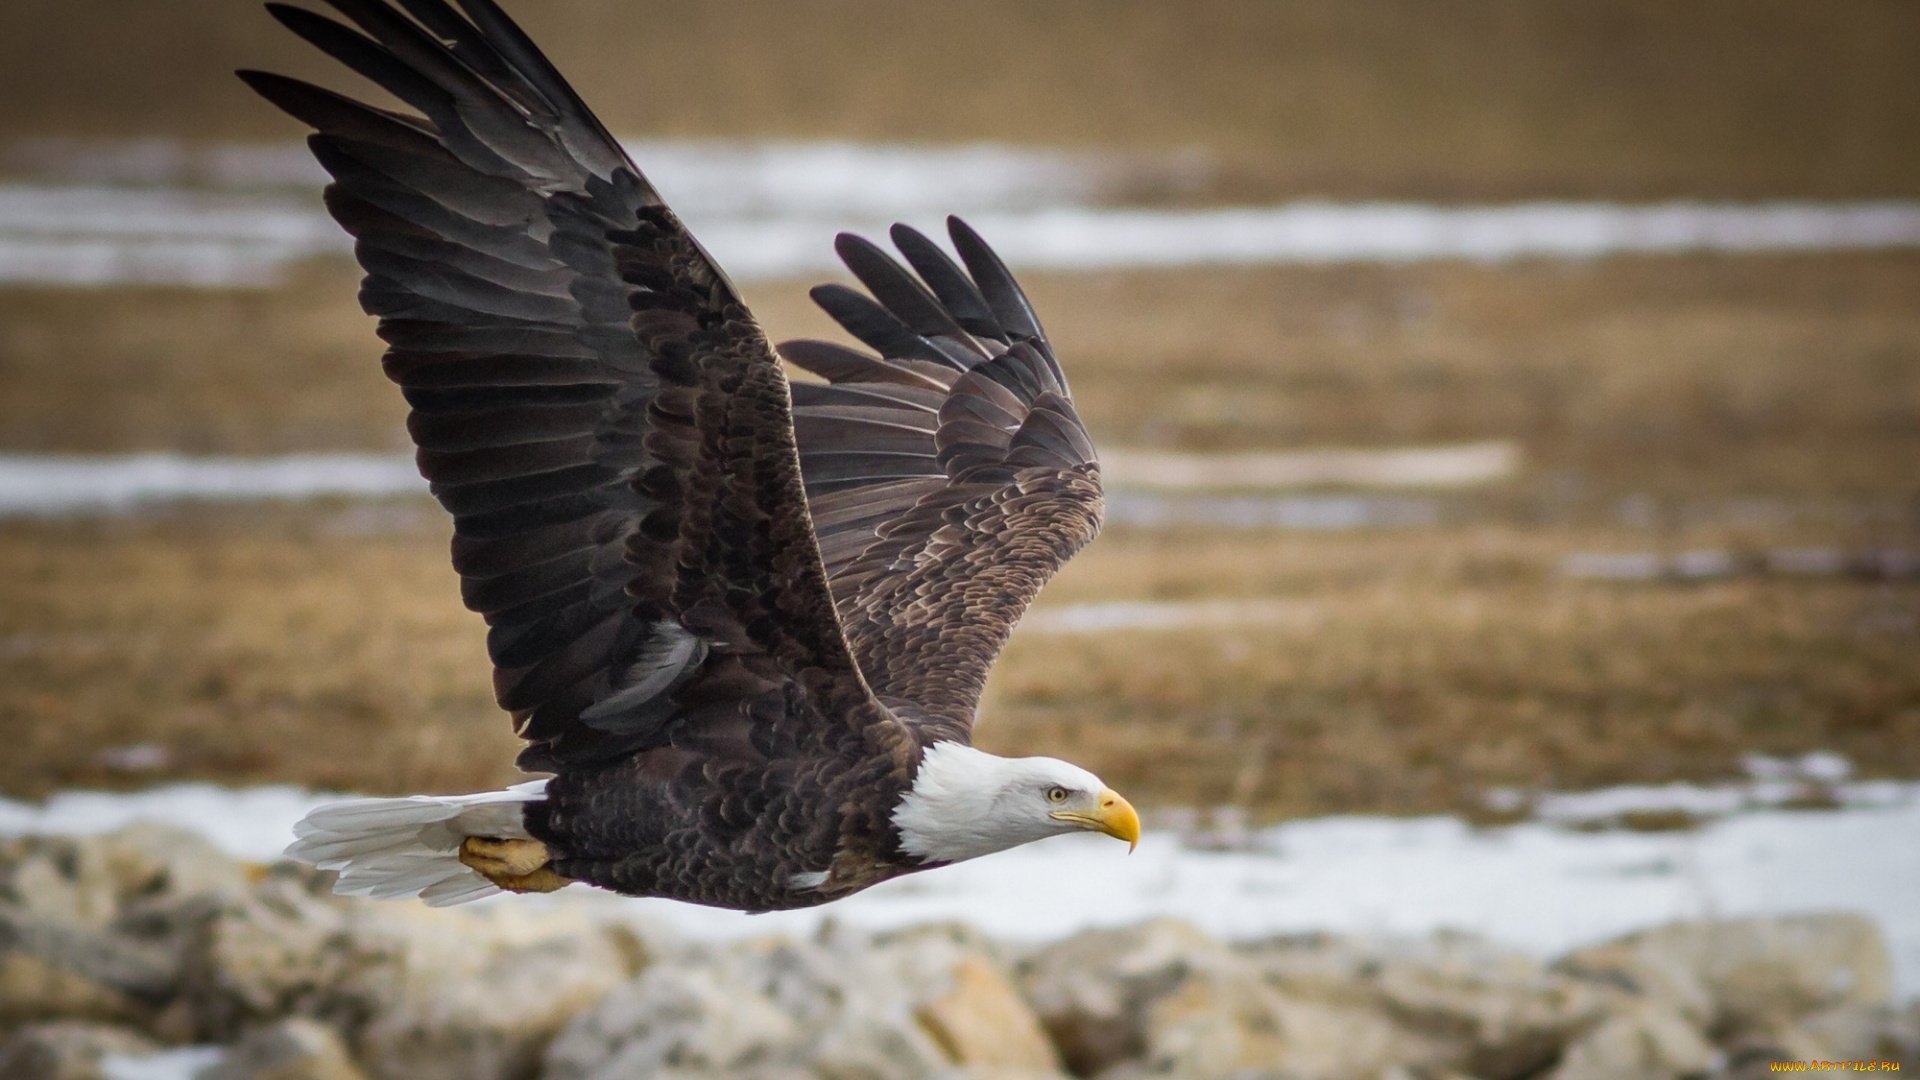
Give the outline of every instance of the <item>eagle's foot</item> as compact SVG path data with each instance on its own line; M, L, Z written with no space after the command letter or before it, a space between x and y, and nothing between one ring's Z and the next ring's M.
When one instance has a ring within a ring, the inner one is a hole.
M569 884L573 881L558 874L548 865L552 854L543 842L529 839L498 839L470 836L462 843L458 856L461 862L478 872L504 890L515 892L552 892Z

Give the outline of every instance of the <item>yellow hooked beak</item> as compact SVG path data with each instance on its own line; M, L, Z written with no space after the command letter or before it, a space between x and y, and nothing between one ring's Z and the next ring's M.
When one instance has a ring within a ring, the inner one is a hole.
M1095 831L1129 842L1129 854L1137 847L1141 829L1138 814L1128 801L1110 789L1103 789L1098 798L1098 808L1095 812L1059 811L1050 814L1056 819L1070 822L1088 830Z

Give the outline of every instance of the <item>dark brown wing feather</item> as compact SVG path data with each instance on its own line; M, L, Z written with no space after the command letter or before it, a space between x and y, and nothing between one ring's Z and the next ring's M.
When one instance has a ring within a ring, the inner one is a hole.
M241 74L263 96L318 130L310 145L334 177L326 204L353 236L366 275L361 298L389 345L385 370L405 390L422 471L456 522L453 555L467 605L486 616L498 698L530 744L522 764L551 769L701 741L684 729L712 715L711 743L752 758L738 728L751 700L789 702L769 723L790 746L852 734L863 724L889 723L864 686L836 619L802 494L787 388L766 342L730 284L550 64L490 0L461 0L464 15L440 0L401 0L410 18L379 0L327 0L358 29L295 8L269 6L283 24L419 111L424 119L383 111L296 80L252 71Z
M1094 448L1074 409L1064 375L1025 295L987 245L958 218L948 222L965 271L923 234L896 225L891 236L919 277L866 241L843 234L836 248L875 299L838 285L814 290L816 300L879 357L823 342L796 341L779 346L786 359L829 380L792 386L801 462L816 531L841 620L857 661L875 693L921 721L921 737L967 738L987 672L1022 613L1048 579L1099 530L1103 499Z

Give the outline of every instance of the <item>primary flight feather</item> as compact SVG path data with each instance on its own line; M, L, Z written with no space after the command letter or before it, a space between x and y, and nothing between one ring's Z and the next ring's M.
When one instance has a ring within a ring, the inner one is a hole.
M867 292L824 284L813 298L871 352L813 340L783 343L778 354L827 381L790 384L736 290L543 54L491 0L326 0L350 25L294 7L267 5L285 26L419 112L390 112L282 75L241 72L255 91L316 130L309 145L334 178L325 197L366 271L360 298L389 346L384 368L406 395L421 470L454 520L453 559L466 605L485 616L498 700L527 744L517 763L551 777L480 795L361 800L320 807L299 824L291 855L340 872L338 891L456 903L500 890L546 891L573 883L751 911L818 905L899 875L1079 829L1138 840L1135 811L1089 772L1050 758L998 758L969 745L983 680L1020 615L1052 574L1099 530L1102 502L1098 462L1050 343L1024 294L988 244L957 218L947 224L958 259L905 225L890 232L906 266L864 239L842 234L835 248Z

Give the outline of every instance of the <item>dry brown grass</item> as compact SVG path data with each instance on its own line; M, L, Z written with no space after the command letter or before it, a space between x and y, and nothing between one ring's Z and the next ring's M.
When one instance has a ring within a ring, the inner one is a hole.
M1419 811L1472 807L1489 787L1568 788L1737 776L1740 754L1838 750L1879 775L1914 775L1920 765L1920 584L1872 585L1846 581L1746 580L1694 585L1592 583L1557 577L1551 567L1567 551L1647 546L1645 535L1489 528L1346 536L1112 533L1074 563L1048 594L1049 603L1117 598L1277 598L1287 602L1274 626L1018 637L995 675L981 742L990 749L1067 756L1161 805L1244 804L1267 816L1337 811ZM1676 544L1723 542L1724 534L1672 538Z
M0 767L0 792L33 797L67 785L128 784L154 776L113 772L98 757L102 750L146 743L165 747L172 763L154 774L242 782L278 781L365 790L469 790L507 777L515 741L491 699L480 621L460 608L446 557L445 529L430 506L309 513L192 513L173 519L6 526L0 531L0 726L9 751ZM352 534L371 522L374 535Z
M1452 263L1056 277L1035 282L1036 300L1067 355L1080 408L1108 444L1170 445L1197 449L1518 438L1539 477L1576 482L1593 497L1637 490L1674 494L1910 495L1920 491L1920 278L1920 257L1904 254L1792 257L1617 258L1588 263L1529 261L1486 268Z
M1532 467L1520 493L1551 486L1557 499L1599 509L1634 491L1667 497L1914 498L1920 486L1920 254L1616 258L1592 263L1304 267L1035 276L1030 286L1073 376L1079 405L1102 443L1201 449L1517 438ZM353 299L355 271L323 261L282 290L245 294L172 289L0 290L0 446L44 450L182 449L238 453L405 447L403 403L378 372L379 344ZM765 283L748 295L773 337L842 335L805 300L803 283Z
M1065 571L1044 604L1121 599L1276 599L1298 617L1266 628L1019 638L994 680L982 741L1002 751L1059 753L1095 768L1149 805L1240 801L1266 814L1458 807L1492 784L1568 786L1728 775L1741 753L1837 749L1876 773L1920 775L1920 586L1836 580L1742 580L1693 586L1584 584L1552 575L1568 551L1807 544L1920 546L1920 255L1617 259L1591 264L1302 268L1040 277L1032 285L1101 441L1197 448L1516 438L1529 456L1523 479L1482 496L1481 525L1333 536L1113 530ZM460 610L437 511L407 502L288 510L186 510L122 521L0 525L0 793L195 776L396 791L473 789L507 780L514 742L490 697L478 619ZM349 269L322 263L273 293L0 290L0 444L10 449L263 451L388 448L400 443L400 397L379 375L370 323L354 307ZM1798 506L1895 507L1878 521L1840 512L1781 521L1621 530L1612 508L1626 492L1651 493L1666 505L1756 495ZM829 332L796 285L764 285L750 297L776 336ZM172 763L155 772L115 771L99 752L148 742L168 748Z
M1468 806L1490 785L1563 787L1728 776L1742 753L1837 749L1880 776L1920 774L1920 584L1757 580L1688 586L1591 584L1554 577L1552 562L1565 551L1645 542L1644 536L1491 528L1345 536L1113 532L1074 563L1042 602L1051 605L1109 599L1276 598L1293 617L1265 628L1018 637L994 677L981 742L998 752L1059 754L1091 767L1147 806L1245 804L1268 816L1351 810L1424 811ZM20 798L71 785L126 785L193 776L231 782L283 781L378 792L471 790L509 780L514 741L490 699L478 618L459 609L439 519L421 502L297 511L191 512L110 524L9 524L0 538L0 792ZM109 768L99 751L144 743L167 748L169 765L141 773Z
M302 268L286 288L257 292L156 288L94 289L0 288L0 444L11 450L78 451L173 449L204 453L252 453L339 449L405 449L405 404L379 371L380 342L354 300L359 273L342 262L324 261Z
M874 138L1160 149L1203 147L1223 165L1230 194L1445 197L1845 197L1920 193L1920 66L1911 63L1920 10L1907 0L1726 0L1541 3L1536 0L1387 0L1286 4L1239 0L951 0L906 4L858 0L745 0L721 5L615 0L520 0L509 5L617 131L676 135ZM347 81L247 0L9 0L0 10L0 138L89 134L288 139L295 127L237 86L228 71L252 65Z

